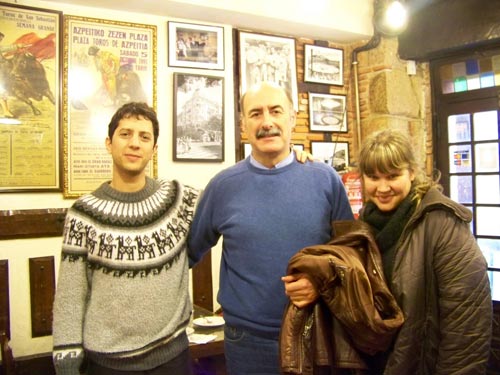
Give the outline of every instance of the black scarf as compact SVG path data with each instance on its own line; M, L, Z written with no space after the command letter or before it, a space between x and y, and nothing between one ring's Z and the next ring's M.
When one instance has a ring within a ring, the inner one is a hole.
M417 202L413 198L415 193L412 192L401 202L397 208L391 211L387 212L380 211L374 203L370 201L364 207L362 219L376 229L376 241L382 256L385 276L389 283L391 279L395 256L396 244L400 237L402 232L416 208Z

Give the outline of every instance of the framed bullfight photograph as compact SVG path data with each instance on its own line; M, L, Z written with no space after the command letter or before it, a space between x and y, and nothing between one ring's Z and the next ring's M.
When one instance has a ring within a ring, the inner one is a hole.
M61 47L62 12L12 4L0 3L0 182L0 192L41 191L62 191L62 180L61 103L62 61Z
M306 44L304 47L304 82L309 82L343 86L343 50L339 49Z
M332 166L335 170L339 171L345 171L349 165L349 149L348 142L341 142L319 141L311 141L311 153L315 159L318 159Z
M184 23L168 21L168 58L169 66L174 67L182 67L219 70L224 70L224 27Z
M298 98L295 56L295 39L240 31L239 36L240 84L241 95L245 93L249 87L263 81L269 81L280 85L288 92L293 101L295 110L298 110Z
M309 93L309 111L310 129L311 131L332 132L340 132L344 133L348 131L347 127L346 104L346 96L344 95L323 94L315 93Z
M65 39L64 50L66 58L64 62L64 105L64 198L75 198L92 191L104 182L110 179L112 170L112 160L105 147L105 142L109 121L118 108L131 101L147 102L151 107L156 108L156 57L157 45L156 26L73 16L64 16ZM148 175L156 177L157 161L155 156L147 168Z
M173 161L205 162L222 162L224 158L224 78L215 76L180 73L174 73L173 140Z

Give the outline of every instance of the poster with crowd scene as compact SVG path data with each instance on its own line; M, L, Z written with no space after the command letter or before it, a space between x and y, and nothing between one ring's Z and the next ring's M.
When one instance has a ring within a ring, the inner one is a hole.
M112 160L105 147L108 125L113 114L119 107L128 102L135 101L145 102L156 109L156 26L73 16L64 16L65 37L64 48L64 142L64 198L74 198L95 190L100 184L111 179L112 171ZM156 156L148 166L148 175L156 176Z
M61 75L60 32L62 20L62 12L10 4L0 3L0 192L37 191L58 191L62 189L60 167L61 163L60 118L60 91Z

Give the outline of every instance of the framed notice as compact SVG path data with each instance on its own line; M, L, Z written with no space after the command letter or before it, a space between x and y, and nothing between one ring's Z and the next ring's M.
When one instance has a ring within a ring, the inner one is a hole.
M220 162L224 160L224 78L215 76L179 73L174 73L174 83L173 140L173 161Z
M64 16L65 35L64 52L65 56L64 67L64 157L64 198L74 198L94 190L102 183L111 179L112 169L112 160L105 147L108 125L115 111L124 104L132 101L145 102L156 109L156 67L157 33L156 26L80 17L76 16ZM147 171L148 175L156 177L157 161L155 156Z
M298 110L298 98L295 56L295 39L262 34L243 32L239 32L240 81L241 89L241 96L245 93L249 87L263 81L273 82L283 87L289 94L292 99L295 110Z
M169 66L174 67L182 67L224 70L224 52L223 27L183 23L168 21L168 38Z
M4 3L0 3L0 174L0 192L39 191L62 191L61 154L61 59L61 34L62 12Z

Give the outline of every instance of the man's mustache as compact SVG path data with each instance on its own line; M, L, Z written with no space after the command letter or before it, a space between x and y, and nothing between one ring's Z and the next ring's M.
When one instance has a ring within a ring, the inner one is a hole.
M258 140L259 139L265 137L273 136L277 136L281 135L281 133L280 129L276 128L272 128L270 129L261 129L257 132L256 136Z

